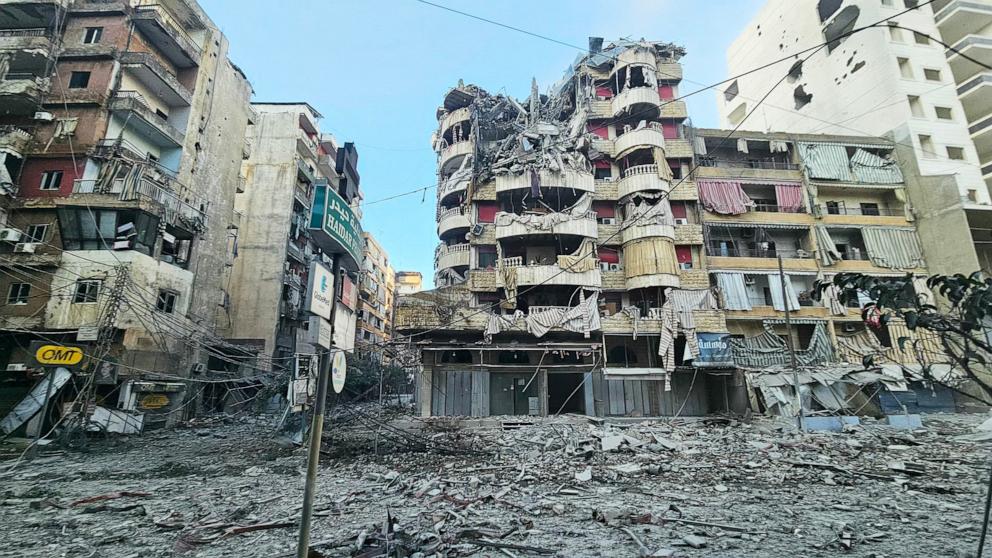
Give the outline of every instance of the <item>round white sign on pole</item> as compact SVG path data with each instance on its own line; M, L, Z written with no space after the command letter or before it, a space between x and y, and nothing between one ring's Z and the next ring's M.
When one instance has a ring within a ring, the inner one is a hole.
M342 393L345 383L347 366L344 352L339 350L333 356L331 373L332 385L335 393Z

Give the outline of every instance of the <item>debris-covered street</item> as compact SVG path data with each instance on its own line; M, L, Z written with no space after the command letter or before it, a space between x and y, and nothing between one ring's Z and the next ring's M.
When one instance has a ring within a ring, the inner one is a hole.
M394 416L388 424L366 410L338 412L327 426L312 540L321 556L865 556L970 556L980 533L987 453L978 427L985 415L929 415L922 428L908 432L872 422L841 433L797 433L788 423L762 418L748 424L721 418L663 420L618 424L572 416L519 423L492 419L461 426L455 421ZM2 502L5 542L0 556L102 557L203 556L273 557L294 555L306 453L275 438L268 418L217 419L92 447L87 454L49 452L4 474Z

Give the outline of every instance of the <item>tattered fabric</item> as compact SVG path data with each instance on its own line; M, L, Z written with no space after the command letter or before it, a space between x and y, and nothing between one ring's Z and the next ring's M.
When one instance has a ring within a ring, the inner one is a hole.
M775 184L776 201L779 211L783 212L794 213L800 212L803 206L803 192L800 184Z
M554 328L559 328L574 332L581 333L588 338L591 331L601 330L601 323L598 306L598 293L594 293L579 303L576 307L566 308L554 308L544 311L530 314L526 319L527 328L529 332L537 337L541 337Z
M598 268L598 262L595 240L590 238L585 238L575 252L569 255L559 255L557 258L558 267L562 269L577 273L589 271Z
M842 256L837 248L830 235L828 230L823 225L815 225L814 230L817 246L817 257L821 264L825 266L831 266L842 260Z
M851 169L857 181L876 184L895 184L903 182L903 176L897 163L893 160L884 158L860 148L850 158Z
M624 270L626 279L645 275L655 275L660 274L677 275L678 273L676 253L672 241L661 238L648 238L631 242L624 245Z
M730 340L733 351L735 364L741 368L761 369L777 365L785 366L789 364L790 358L787 343L766 324L763 333L754 337ZM795 351L797 362L800 366L809 366L822 364L834 360L834 353L824 322L816 323L808 348Z
M904 229L881 227L868 227L861 230L869 258L874 265L894 269L909 269L925 267L922 251L917 234L911 229Z
M800 307L797 295L792 285L791 278L787 275L779 277L769 275L768 279L773 308L778 311L785 311L787 303L789 311L798 311ZM784 294L782 284L784 280L785 286Z
M741 187L741 183L736 181L697 180L699 198L706 210L719 214L730 215L737 215L746 213L749 206L753 206L753 202L744 192Z
M712 292L708 289L668 289L667 296L671 301L681 326L686 329L694 329L695 325L693 315L693 310L713 310L717 309L717 302Z
M525 318L525 314L520 310L516 310L512 315L501 315L497 313L490 314L484 334L484 340L487 344L492 342L492 336L510 329L520 320Z
M848 154L845 146L839 144L819 143L809 143L797 142L797 147L804 163L808 174L811 178L848 181L852 179Z
M749 299L744 280L744 274L739 272L718 272L713 274L715 275L722 300L724 309L729 310L740 310L751 311L752 307Z

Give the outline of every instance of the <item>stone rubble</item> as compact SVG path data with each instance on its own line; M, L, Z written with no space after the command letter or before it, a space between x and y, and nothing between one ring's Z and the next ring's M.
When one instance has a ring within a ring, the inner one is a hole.
M405 415L378 429L340 412L328 420L312 538L315 556L439 556L659 556L704 557L751 556L858 556L880 558L906 555L971 557L977 548L988 472L988 447L973 436L984 415L927 415L920 430L899 430L871 421L839 433L800 433L786 421L760 417L749 423L724 418L657 420L619 424L571 416L528 421L513 417L514 430L502 430L498 419L483 419L491 428L467 427L452 419L416 419ZM278 443L269 418L255 417L221 421L108 442L85 453L50 451L9 471L12 461L0 462L0 504L5 536L0 557L31 556L131 558L178 556L293 557L306 462L304 450Z

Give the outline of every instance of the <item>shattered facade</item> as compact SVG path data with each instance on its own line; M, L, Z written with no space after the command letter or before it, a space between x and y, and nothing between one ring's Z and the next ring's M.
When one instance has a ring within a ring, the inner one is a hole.
M365 249L359 289L358 316L355 342L357 348L375 353L381 353L383 346L392 338L394 302L396 287L396 276L390 264L388 255L384 249L372 235L365 232Z
M521 101L461 83L444 97L433 142L438 154L436 290L403 297L398 300L396 331L422 353L417 402L422 415L544 415L572 412L598 416L647 416L757 411L789 413L780 379L788 364L784 310L793 311L792 335L801 368L828 372L816 382L861 386L883 382L894 390L908 390L905 373L916 361L864 327L861 306L846 308L835 298L813 299L813 282L847 270L882 276L925 276L927 256L916 233L913 207L903 167L916 164L890 142L848 136L744 133L691 128L679 94L682 48L663 43L620 41L599 50L593 39L590 54L578 58L563 80L542 95L535 83L529 99ZM866 354L884 355L889 367L850 381ZM809 404L814 408L836 408L836 400L819 398ZM785 288L778 273L777 257L783 258Z

